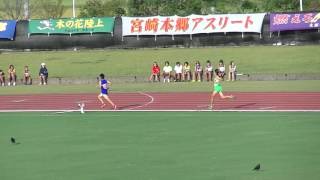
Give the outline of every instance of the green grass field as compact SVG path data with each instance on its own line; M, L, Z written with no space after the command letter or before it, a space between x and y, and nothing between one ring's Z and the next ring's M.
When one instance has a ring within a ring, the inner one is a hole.
M136 76L149 76L152 63L157 60L162 68L165 60L169 60L173 66L176 61L184 62L189 61L193 65L198 59L204 66L205 60L211 60L216 68L219 59L224 59L226 66L232 59L237 64L238 72L247 73L295 73L299 74L310 73L320 73L320 60L318 54L320 50L320 46L275 47L265 46L259 46L257 47L248 47L188 48L179 49L175 48L161 49L116 50L86 50L74 52L69 51L18 53L16 52L0 54L0 69L7 70L9 64L15 64L18 73L22 74L24 65L29 65L32 73L37 74L41 62L46 62L49 69L50 77L81 78L96 77L99 72L104 72L109 76L127 76L131 77Z
M318 180L320 167L319 139L320 133L319 113L199 113L147 113L137 112L135 113L89 113L82 115L75 113L60 114L46 113L0 113L0 179L5 180L59 180L65 179L72 180L105 179L122 180L126 179L135 180L149 179L158 180L175 180L179 179L190 180L234 179L243 180L299 180L303 179ZM261 163L263 171L255 172L251 170L257 163ZM13 136L22 144L14 145L8 141Z

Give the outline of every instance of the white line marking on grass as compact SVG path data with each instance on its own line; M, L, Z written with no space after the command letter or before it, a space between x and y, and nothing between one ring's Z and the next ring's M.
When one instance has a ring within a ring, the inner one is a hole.
M148 105L153 103L154 101L154 97L146 93L140 92L139 91L140 94L146 96L150 98L150 101L142 105L126 109L124 109L124 111L128 110L132 110L145 107L148 106ZM115 110L118 111L122 111L120 110Z
M61 111L53 112L56 114L62 114L72 112L79 112L77 111L81 112L78 110L65 110Z

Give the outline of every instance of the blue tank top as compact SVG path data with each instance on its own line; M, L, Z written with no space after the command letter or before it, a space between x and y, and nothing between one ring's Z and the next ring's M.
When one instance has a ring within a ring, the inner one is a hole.
M107 86L107 80L103 79L101 81L101 93L106 94L107 94L107 88L104 88L103 85L106 84Z

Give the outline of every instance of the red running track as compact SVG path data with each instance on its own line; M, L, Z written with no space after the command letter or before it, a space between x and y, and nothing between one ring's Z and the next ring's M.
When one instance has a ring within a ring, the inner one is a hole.
M236 100L223 100L218 97L216 98L215 109L218 110L230 110L241 111L252 110L265 111L272 110L276 111L285 110L302 111L307 110L316 111L320 111L320 92L315 92L313 93L232 93L236 96ZM210 97L210 93L199 92L197 93L186 92L182 93L114 93L109 96L117 105L119 110L206 110L208 106ZM66 111L78 109L77 104L84 101L86 110L101 110L99 100L98 102L96 94L49 94L45 95L18 95L0 96L0 111L5 112L3 111L46 110ZM110 110L111 106L107 106L104 110Z

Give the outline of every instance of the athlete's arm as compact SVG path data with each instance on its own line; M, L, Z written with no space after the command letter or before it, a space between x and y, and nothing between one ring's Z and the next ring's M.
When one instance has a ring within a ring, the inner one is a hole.
M222 79L220 77L216 76L214 79L215 84L216 83L220 83L218 82Z

